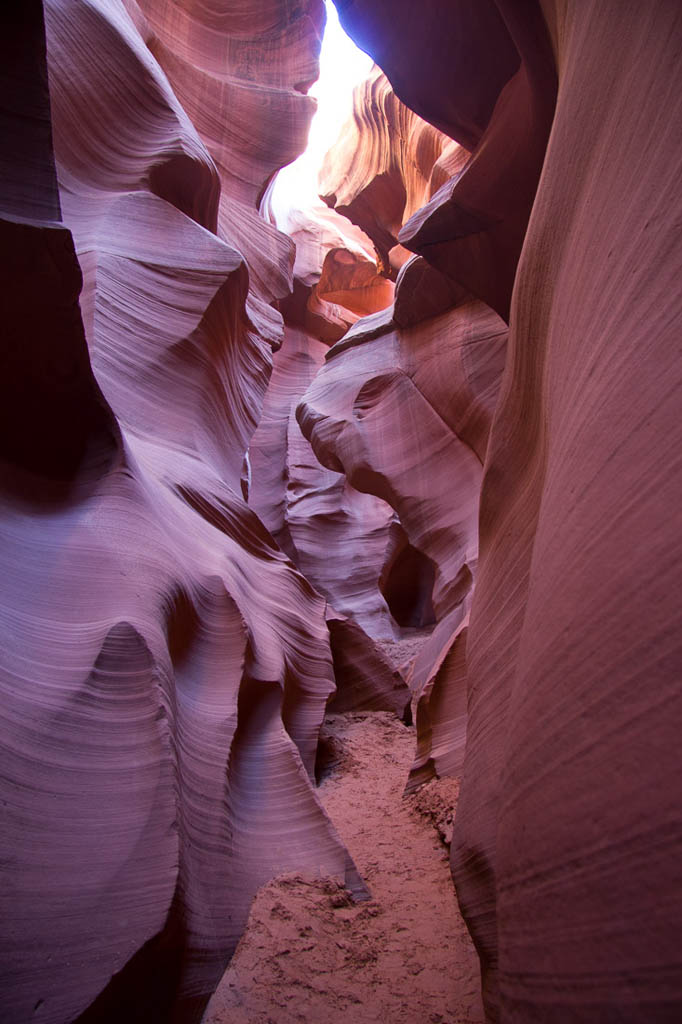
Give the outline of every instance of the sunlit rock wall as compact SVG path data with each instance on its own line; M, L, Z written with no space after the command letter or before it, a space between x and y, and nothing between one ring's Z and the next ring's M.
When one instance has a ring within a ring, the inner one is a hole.
M402 226L466 161L468 154L465 149L421 118L399 100L385 75L376 66L367 80L356 87L354 109L337 142L327 154L320 176L320 193L327 203L364 230L374 243L380 267L393 278L410 254L397 242Z
M41 4L30 0L3 12L2 20L2 354L0 730L2 737L0 862L0 1001L6 1022L198 1021L237 941L256 888L283 869L329 873L362 887L346 852L318 802L311 784L319 725L334 683L325 604L276 545L240 493L243 462L260 410L283 320L268 302L289 289L293 244L256 216L255 202L268 177L300 148L312 104L298 89L315 76L322 4L125 4L112 0L51 0L45 4L46 46Z
M398 551L384 587L395 609L398 596L414 625L439 624L409 674L410 687L419 697L417 720L419 744L410 786L436 775L460 773L465 741L466 697L463 651L478 556L478 505L487 440L505 358L507 327L495 311L470 295L464 285L430 265L422 256L398 255L396 245L402 224L468 161L469 154L399 102L385 77L377 71L354 92L354 113L337 144L327 156L320 183L328 201L367 231L379 252L400 266L392 307L356 322L331 350L299 406L297 417L319 460L331 470L343 471L352 487L383 498L396 511L405 547ZM456 644L459 655L447 653Z
M480 561L466 648L469 720L464 777L451 854L458 896L481 956L489 1021L554 1024L601 1021L672 1024L682 1013L682 908L679 732L682 725L681 657L678 625L680 585L680 336L682 325L679 168L682 155L679 67L682 9L668 0L636 3L553 0L523 4L494 0L476 5L339 0L342 23L385 71L402 100L473 152L470 164L402 229L400 240L510 320L510 348L485 462L480 514Z

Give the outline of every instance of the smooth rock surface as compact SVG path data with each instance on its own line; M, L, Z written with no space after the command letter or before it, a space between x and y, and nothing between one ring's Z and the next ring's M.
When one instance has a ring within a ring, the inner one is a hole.
M198 1021L238 939L254 892L281 869L330 874L362 891L363 884L312 788L318 730L334 680L324 602L274 543L240 495L243 456L259 415L282 317L264 302L273 294L263 275L249 278L244 260L222 230L223 153L203 123L204 143L149 48L149 27L134 4L50 1L45 7L52 111L48 102L41 5L26 4L21 17L4 19L12 61L3 64L6 118L23 142L3 154L8 172L2 232L3 296L2 567L2 831L0 911L2 1018L12 1024L38 1019L48 1022ZM276 39L295 33L309 53L316 53L319 23L274 3L268 16ZM301 74L284 44L259 51L257 65L288 80ZM263 253L280 282L291 274L276 252L291 253L291 243L263 221L263 237L276 238L275 253ZM190 7L144 5L160 38L166 18L190 19ZM37 67L29 94L16 90L15 68ZM310 103L286 83L281 102L310 111ZM172 81L191 107L193 72ZM271 172L291 154L275 147L263 158ZM256 179L266 172L245 149L242 161ZM200 48L204 59L221 36L208 34ZM237 235L243 196L234 198ZM199 47L196 20L189 34Z
M467 640L468 726L464 778L451 853L458 895L482 960L486 1008L489 1022L672 1022L682 1014L681 850L679 728L682 719L679 634L680 380L679 336L682 329L679 172L682 150L679 72L682 12L676 3L579 3L572 0L441 5L338 0L342 22L383 68L402 99L472 150L471 162L402 232L399 240L510 319L509 354L487 452L480 508L480 563Z
M499 317L480 303L470 302L453 311L405 330L397 329L352 341L350 335L328 353L326 364L311 385L298 408L297 416L319 459L330 468L344 471L354 487L383 497L395 509L412 545L426 557L434 572L433 607L439 620L463 601L471 586L477 558L477 517L482 458L505 350L506 330Z
M197 1023L240 937L254 893L282 871L328 877L362 895L365 886L313 787L324 709L384 708L389 748L412 691L417 721L417 755L398 789L464 770L450 859L459 901L480 958L488 1024L677 1024L682 1016L682 822L680 812L680 383L681 8L672 0L461 0L336 0L343 23L381 67L358 92L352 123L326 165L322 193L356 223L342 227L337 212L316 208L281 233L266 215L271 176L302 149L313 106L305 91L315 77L324 13L322 0L26 0L2 10L0 40L0 324L0 742L0 1007L7 1024ZM402 630L419 636L419 651L399 677L381 654Z

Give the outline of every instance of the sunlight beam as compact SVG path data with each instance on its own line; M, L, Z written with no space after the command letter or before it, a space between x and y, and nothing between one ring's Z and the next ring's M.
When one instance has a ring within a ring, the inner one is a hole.
M335 6L330 0L325 0L327 19L320 55L320 77L308 93L317 99L318 107L311 123L307 149L299 158L279 172L270 194L270 203L277 222L281 224L290 208L305 208L318 203L317 179L325 154L336 141L345 122L352 112L352 97L355 86L368 77L373 65L372 58L360 50L341 28Z

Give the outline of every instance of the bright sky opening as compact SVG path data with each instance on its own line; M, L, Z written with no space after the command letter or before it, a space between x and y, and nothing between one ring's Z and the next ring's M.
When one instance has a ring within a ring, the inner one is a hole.
M355 86L368 77L373 64L372 59L356 47L340 26L336 9L330 0L325 0L327 19L320 55L320 77L308 93L318 100L318 108L311 124L307 149L298 159L280 171L274 184L271 196L272 208L279 223L290 208L304 208L318 202L317 179L326 153L338 138L343 125L352 112L352 95Z

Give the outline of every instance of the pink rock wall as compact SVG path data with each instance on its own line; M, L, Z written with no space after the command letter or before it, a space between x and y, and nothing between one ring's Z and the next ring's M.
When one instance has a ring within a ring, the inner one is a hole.
M261 421L251 440L249 501L280 545L315 588L329 600L327 615L337 692L327 705L332 710L391 710L404 716L411 692L374 640L395 640L398 628L381 589L384 577L390 575L396 556L396 531L401 531L392 507L378 497L355 490L343 474L321 466L295 418L296 405L323 364L329 340L340 338L363 311L382 309L393 297L393 284L377 272L369 239L342 217L321 205L305 211L291 211L287 226L296 244L293 294L279 304L285 318L284 340L274 359L273 372L265 398Z
M464 627L472 596L478 557L478 500L488 433L506 350L507 327L489 307L470 299L450 311L401 329L394 321L395 311L359 322L331 351L296 411L299 422L321 463L344 472L352 486L383 498L395 509L418 562L400 587L416 597L421 591L433 612L423 623L439 622L408 677L410 689L420 697L417 719L419 746L410 782L411 787L436 774L456 774L461 768L464 749L466 711L465 676L458 661L450 685L446 682L454 663L447 653ZM400 309L401 282L399 278L395 309ZM450 728L453 717L460 723L457 729Z
M461 603L470 588L477 557L477 515L482 461L464 440L468 422L480 416L484 402L478 390L491 382L485 376L500 363L506 338L505 324L479 303L471 302L454 311L404 330L391 328L392 322L363 334L368 321L361 321L329 353L326 363L309 388L298 411L299 421L322 463L344 470L352 486L381 496L395 508L412 544L428 558L435 574L432 604L439 620ZM459 381L459 394L455 403L452 395L453 378ZM444 366L452 376L444 376Z
M368 81L355 90L353 116L326 159L320 182L328 202L367 230L389 274L389 258L399 269L392 308L355 324L333 348L298 409L300 423L321 461L332 469L343 469L354 486L387 499L401 520L390 572L385 574L383 590L395 611L407 612L403 624L440 624L407 675L412 691L418 695L418 750L409 784L411 788L436 774L459 774L463 761L466 715L464 658L465 630L476 568L481 467L505 357L506 327L496 312L472 298L462 283L396 244L404 219L418 217L418 208L438 191L444 181L457 181L470 154L429 125L398 100L385 77L376 69Z
M52 1L45 5L51 103L49 107L42 8L35 3L4 19L4 112L12 146L3 145L3 373L1 602L2 606L2 807L0 926L3 1019L13 1024L36 1018L47 1021L197 1021L239 937L256 888L283 869L331 873L363 889L347 853L316 799L311 782L319 725L334 683L325 604L277 547L239 493L242 464L269 376L272 346L281 338L281 318L266 302L273 294L265 274L252 274L223 231L224 168L205 125L203 141L147 45L149 27L133 4ZM284 74L292 32L313 54L318 44L319 4L305 10L270 4L270 55L282 64L275 79L299 78L299 68ZM290 275L291 243L263 221L265 234L287 258L268 264L283 288ZM272 85L282 110L311 109L308 101L288 84ZM188 20L190 7L147 10L159 39L164 17ZM206 58L211 29L195 22L189 34ZM270 173L290 155L274 146L263 159ZM193 77L177 72L176 86L190 104ZM237 35L251 19L244 7Z
M264 409L264 416L251 444L252 486L250 501L279 543L305 575L339 612L352 616L369 634L393 638L394 629L388 607L379 590L379 580L387 555L394 512L386 503L352 488L343 475L326 469L318 463L294 416L295 406L324 361L326 346L299 330L287 327L283 346L275 357L275 366Z
M323 468L302 434L294 415L296 405L324 362L328 339L341 337L363 311L380 309L392 300L393 285L377 273L369 240L336 213L321 206L319 210L291 212L288 226L297 246L293 295L281 303L286 324L282 348L275 354L273 373L265 399L262 418L250 444L251 480L249 501L283 549L320 593L326 596L338 614L350 615L370 635L392 639L396 629L378 584L388 558L394 512L383 500L356 491L342 474Z
M347 208L370 233L389 276L400 269L392 308L378 312L391 286L357 251L334 246L294 280L294 246L255 209L275 169L299 152L312 108L304 90L314 76L323 5L286 0L202 5L145 0L50 0L42 5L28 0L2 13L0 258L2 262L0 392L2 830L0 834L0 982L4 1020L19 1022L197 1021L241 932L252 893L277 871L310 869L363 886L311 787L319 723L338 679L337 709L389 698L400 713L405 687L387 673L379 689L353 687L374 656L357 626L313 591L241 496L245 456L267 399L273 352L285 336L278 301L291 323L278 363L305 352L305 373L319 366L297 418L327 469L315 468L289 414L282 413L293 490L267 504L313 574L315 532L294 507L319 509L325 473L334 473L335 502L351 487L383 497L400 513L404 535L392 534L386 509L370 583L347 597L356 614L382 618L366 594L402 586L379 569L384 542L421 574L440 621L410 672L418 704L419 746L410 784L449 771L465 769L451 858L458 895L481 957L489 1021L676 1023L682 1014L679 630L679 336L681 331L679 209L682 12L673 0L580 2L338 0L342 20L385 71L398 97L435 127L420 128L375 74L369 92L429 157L409 171L410 144L361 132Z
M473 151L471 163L403 230L400 240L510 318L510 348L485 464L480 516L480 563L466 649L469 717L464 778L451 857L458 895L481 957L488 1019L501 1022L676 1021L682 1014L679 735L682 716L678 619L680 542L676 519L681 499L679 422L681 305L679 232L680 92L678 60L682 23L679 5L660 0L645 5L542 0L542 4L390 4L383 0L355 0L338 4L343 23L381 64L401 98Z

